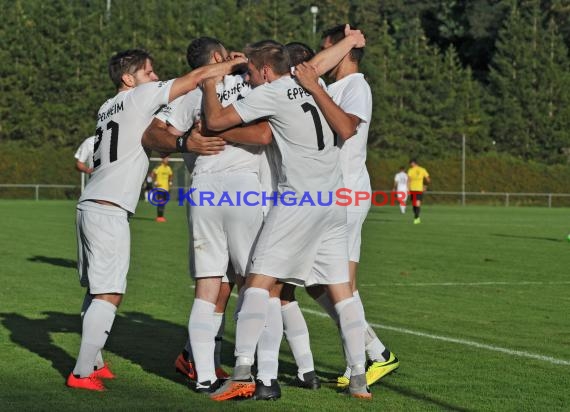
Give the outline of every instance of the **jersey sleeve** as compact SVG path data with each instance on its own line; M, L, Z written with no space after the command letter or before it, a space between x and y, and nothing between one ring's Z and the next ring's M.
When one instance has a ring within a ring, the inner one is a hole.
M131 96L136 107L146 116L150 117L158 113L159 110L164 106L168 105L170 90L174 80L167 81L158 81L145 83L134 88Z
M352 114L361 119L361 121L369 123L370 121L370 107L372 107L372 101L370 89L367 83L363 80L361 81L352 81L345 89L339 106L347 113Z
M174 107L167 120L168 123L181 132L185 132L189 130L200 115L202 99L202 93L200 89L196 89L183 96L175 107Z
M270 117L276 114L275 105L276 107L276 97L268 83L257 87L244 98L233 103L234 108L244 123L248 123L261 118Z
M74 157L81 162L84 163L87 161L92 154L90 148L89 139L91 138L86 138L88 139L85 139L76 152Z

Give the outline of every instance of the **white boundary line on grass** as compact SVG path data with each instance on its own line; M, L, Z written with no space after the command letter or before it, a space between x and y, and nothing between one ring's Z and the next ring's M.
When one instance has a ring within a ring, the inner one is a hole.
M476 342L463 339L454 338L426 333L404 328L382 325L374 323L369 323L372 327L426 338L473 347L506 354L513 356L523 357L547 362L556 365L570 366L570 361L523 351L515 350ZM321 317L328 318L328 314L310 309L302 308L302 312ZM231 296L237 299L238 295L235 293L231 293Z
M366 283L361 284L362 287L391 286L409 286L418 287L441 286L489 286L500 285L513 286L536 285L570 285L570 281L554 281L550 282L536 281L523 281L517 282L495 281L490 281L486 282L446 282L424 283L388 283L384 284Z
M467 340L431 334L403 328L383 325L372 323L368 323L373 327L426 338L463 345L496 352L504 353L513 356L523 357L547 362L552 364L559 365L570 366L570 361L532 353L523 351L514 350ZM303 312L322 317L329 317L328 314L309 309L303 308Z

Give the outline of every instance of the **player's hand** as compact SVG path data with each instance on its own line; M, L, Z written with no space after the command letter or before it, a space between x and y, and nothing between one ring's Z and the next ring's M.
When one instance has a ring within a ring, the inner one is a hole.
M193 128L187 141L187 150L193 152L197 153L201 155L214 155L220 153L220 151L224 150L226 144L225 140L220 137L216 136L212 137L207 137L203 136L197 128Z
M360 30L355 30L351 29L349 24L345 24L345 29L344 31L345 37L352 37L354 44L353 48L362 48L365 46L366 42L364 35Z
M93 173L94 169L95 168L87 168L84 173L85 173L89 175L91 175Z
M311 93L316 88L321 86L318 83L318 75L317 68L313 65L309 63L305 62L300 64L295 67L295 77L299 83L303 87Z
M227 60L232 60L240 58L245 59L246 64L247 63L247 59L244 53L235 51L230 51L228 56Z
M248 60L243 53L239 52L231 52L227 60L232 65L232 69L231 72L239 72L243 71L247 69L247 66Z

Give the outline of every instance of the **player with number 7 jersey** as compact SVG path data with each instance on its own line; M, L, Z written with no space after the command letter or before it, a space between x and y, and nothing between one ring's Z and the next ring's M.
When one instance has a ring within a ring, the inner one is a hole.
M232 377L210 396L213 400L221 401L240 396L254 396L264 399L259 389L270 382L254 382L251 374L255 351L264 329L280 319L269 314L273 293L278 292L282 282L304 285L321 284L326 286L339 316L341 332L352 372L349 390L353 397L370 399L371 395L366 384L364 342L363 315L354 299L349 285L346 225L346 211L338 205L317 206L309 205L287 207L280 203L269 211L252 256L252 261L236 329L236 365ZM273 132L273 140L264 144L272 143L279 154L278 169L278 191L282 195L289 191L299 198L306 192L318 197L318 192L334 192L343 185L338 150L334 143L334 136L311 95L291 77L288 53L284 46L274 41L265 41L249 45L245 51L248 58L248 80L254 88L249 95L225 108L218 101L215 92L215 81L206 81L204 85L205 118L208 128L220 131L229 127L263 118L267 120ZM353 47L363 47L365 42L362 34L347 28L346 38L335 47L320 53L315 58L340 53L340 57L314 63L324 74L323 65L329 64L331 69ZM276 389L273 399L281 395ZM274 384L272 379L271 386L263 392L270 391Z

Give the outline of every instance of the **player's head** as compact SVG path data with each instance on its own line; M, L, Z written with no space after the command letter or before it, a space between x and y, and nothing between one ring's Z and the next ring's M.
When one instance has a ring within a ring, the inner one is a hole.
M169 156L164 156L163 158L162 156L161 163L164 165L168 165L169 161Z
M325 49L341 41L345 36L345 24L341 24L324 31L323 31L322 35L322 39L321 48ZM364 55L364 48L353 48L349 54L350 60L355 63L360 63ZM356 31L356 27L351 26L350 28Z
M272 40L264 40L246 46L245 53L248 58L248 80L253 88L267 82L270 82L282 76L290 73L291 66L288 53L284 45Z
M152 56L146 51L141 49L130 49L118 53L111 57L108 65L109 75L117 89L125 88L131 88L152 81L157 81L158 77L152 66L153 60Z
M412 166L412 167L417 165L417 160L415 158L411 158L409 162L410 166Z
M399 170L401 171L399 172L404 172L405 171L405 167L404 166L400 166Z
M299 42L292 42L285 45L285 47L289 55L290 62L291 66L296 66L304 62L311 60L315 56L315 52L307 45L303 43Z
M221 62L227 59L228 53L225 47L219 40L209 37L204 36L193 40L188 47L186 56L189 66L194 69L213 63Z

